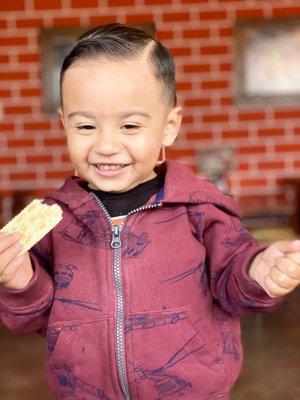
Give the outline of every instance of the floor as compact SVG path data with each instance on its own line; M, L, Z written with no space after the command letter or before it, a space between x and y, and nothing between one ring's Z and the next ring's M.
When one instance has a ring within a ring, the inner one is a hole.
M299 310L300 298L300 288L287 297L285 302L280 309L271 314L257 315L242 320L244 348L245 350L245 361L242 373L232 393L231 400L300 400L300 314ZM43 339L37 335L17 336L13 335L0 324L0 400L54 400L43 383Z

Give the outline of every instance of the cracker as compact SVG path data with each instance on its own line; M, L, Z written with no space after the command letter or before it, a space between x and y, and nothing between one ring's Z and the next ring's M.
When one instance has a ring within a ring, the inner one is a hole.
M22 235L20 242L24 248L24 252L28 251L33 246L46 235L49 231L55 227L62 218L62 210L60 206L56 204L50 206L41 202L42 200L35 199L29 204L17 215L2 228L0 232L12 233L17 231Z

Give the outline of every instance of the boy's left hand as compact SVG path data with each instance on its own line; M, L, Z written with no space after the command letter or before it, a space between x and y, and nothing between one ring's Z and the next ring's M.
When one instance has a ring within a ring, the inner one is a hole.
M249 273L250 278L257 282L267 293L272 298L280 297L290 292L300 284L300 240L293 241L279 241L274 243L255 257L250 266Z

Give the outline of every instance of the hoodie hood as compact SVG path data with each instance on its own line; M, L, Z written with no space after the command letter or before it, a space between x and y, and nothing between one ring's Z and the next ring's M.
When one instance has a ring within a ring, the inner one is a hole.
M184 203L188 205L207 204L212 204L219 208L239 217L241 216L240 211L234 202L231 196L225 195L214 185L209 182L205 178L196 176L189 167L175 160L168 160L155 168L155 172L161 172L165 173L165 182L163 187L156 197L155 202L161 202L165 204L170 203ZM71 210L81 206L86 202L91 201L91 195L80 185L85 182L82 178L75 176L70 176L61 187L57 190L48 194L45 199L52 199L68 205Z

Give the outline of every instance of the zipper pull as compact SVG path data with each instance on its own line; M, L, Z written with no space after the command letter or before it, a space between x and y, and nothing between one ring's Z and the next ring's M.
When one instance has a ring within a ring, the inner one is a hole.
M112 227L112 231L113 235L112 236L111 247L114 248L120 248L122 245L120 234L120 229L119 225L113 225Z

